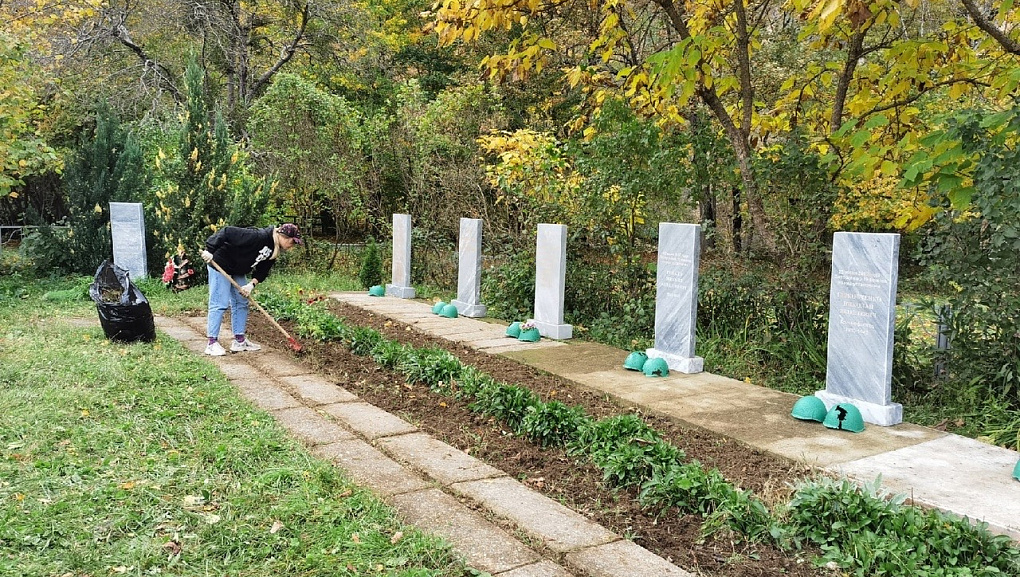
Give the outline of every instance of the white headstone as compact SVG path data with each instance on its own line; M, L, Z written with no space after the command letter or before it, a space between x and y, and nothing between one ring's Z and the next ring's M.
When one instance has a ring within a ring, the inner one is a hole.
M114 263L127 271L132 279L139 279L148 277L143 206L139 203L110 202L112 244ZM100 263L105 255L93 255Z
M538 224L536 256L535 318L530 320L544 337L560 340L570 339L572 335L572 325L563 323L566 262L566 245L567 225Z
M400 298L413 299L416 295L415 289L411 285L411 235L412 231L411 218L409 214L393 214L392 280L392 284L386 284L386 294Z
M851 403L859 409L866 422L884 426L902 423L902 405L891 402L892 366L898 269L899 234L890 234L838 232L834 234L831 278L826 383L826 389L815 393L830 407L839 403Z
M659 223L659 234L656 283L655 337L654 348L645 351L649 358L663 358L671 370L689 374L703 372L704 359L695 355L695 343L699 264L700 260L700 224Z
M458 287L457 298L451 302L457 309L461 316L477 318L486 316L487 306L480 304L482 257L482 219L476 219L460 218Z

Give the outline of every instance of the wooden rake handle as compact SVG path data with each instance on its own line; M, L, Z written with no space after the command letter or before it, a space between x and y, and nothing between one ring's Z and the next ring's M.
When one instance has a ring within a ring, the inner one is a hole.
M245 295L246 299L258 309L287 339L292 349L299 352L301 350L301 346L258 302L249 295ZM212 266L218 271L244 296L244 292L235 280L220 267L213 259L208 262Z

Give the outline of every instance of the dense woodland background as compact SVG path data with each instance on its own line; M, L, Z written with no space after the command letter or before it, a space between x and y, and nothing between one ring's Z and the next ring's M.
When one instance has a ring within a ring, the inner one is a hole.
M453 289L458 218L484 218L487 257L483 298L493 314L516 320L531 311L536 223L567 223L570 233L567 315L577 334L626 348L647 346L654 318L654 255L658 222L698 222L704 231L697 342L709 370L805 394L823 387L831 232L841 230L902 233L894 400L905 403L907 419L1020 448L1020 153L1020 12L1011 1L939 0L700 0L447 0L434 4L418 1L0 0L0 225L44 225L22 239L19 262L3 265L5 274L91 274L109 253L109 201L144 202L152 270L177 253L193 254L203 239L222 224L265 225L293 219L315 240L287 265L357 270L359 257L348 245L387 239L391 213L408 211L414 219L415 283L438 294ZM935 311L941 311L950 349L935 350Z

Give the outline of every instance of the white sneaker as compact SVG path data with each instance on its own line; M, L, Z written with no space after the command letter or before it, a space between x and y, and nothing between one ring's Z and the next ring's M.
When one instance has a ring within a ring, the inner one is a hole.
M222 346L217 342L212 343L207 345L205 352L206 355L217 356L222 356L226 355L226 352Z
M245 340L238 342L235 338L230 347L231 352L251 352L260 350L262 347L256 343L246 338Z

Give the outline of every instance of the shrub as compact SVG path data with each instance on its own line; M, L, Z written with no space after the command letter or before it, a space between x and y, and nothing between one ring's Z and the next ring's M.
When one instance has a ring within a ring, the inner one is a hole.
M1015 142L1020 132L1020 104L1014 104L1012 108L998 114L970 111L960 113L951 121L943 139L958 142L965 159L960 166L972 166L973 188L960 191L961 198L970 193L970 201L963 210L944 201L929 237L921 245L922 262L931 268L937 286L950 288L949 350L944 351L948 376L958 386L980 381L987 387L985 397L1011 400L1014 409L1020 408L1020 325L1020 293L1016 289L1016 271L1020 269L1020 232L1016 225L1020 218L1020 152ZM939 190L960 188L957 171L942 170L934 178L944 178Z
M535 258L533 253L524 252L509 256L498 265L488 268L482 278L482 301L490 304L489 315L510 319L525 318L531 314L533 308L535 295Z
M382 284L383 273L382 272L382 262L379 248L374 238L369 238L362 256L360 269L358 278L362 286L366 289Z

